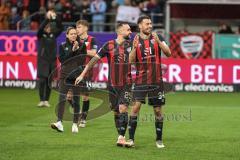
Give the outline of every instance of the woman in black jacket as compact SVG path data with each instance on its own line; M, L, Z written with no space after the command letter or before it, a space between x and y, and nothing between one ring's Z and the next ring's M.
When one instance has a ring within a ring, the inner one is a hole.
M80 107L79 100L80 88L74 85L74 82L76 78L81 72L83 70L82 66L84 65L85 60L84 55L88 54L87 53L86 47L84 43L79 44L77 40L77 32L75 28L71 27L69 27L66 32L66 42L62 43L59 48L59 59L61 63L61 69L59 87L59 94L58 115L58 119L56 123L52 123L51 126L54 130L55 129L60 132L63 132L63 127L62 123L64 111L64 107L66 100L66 95L69 90L72 90L73 94L73 100L72 104L74 112L73 119L72 132L77 134L78 130L77 123L78 123Z
M40 27L37 33L38 41L38 46L37 67L37 76L39 79L39 89L40 103L37 105L40 107L45 106L49 107L50 105L48 102L49 100L51 89L50 87L52 79L51 74L55 69L56 67L57 47L57 38L61 33L63 29L63 27L60 20L57 16L55 12L51 11L48 11L45 19L40 26Z

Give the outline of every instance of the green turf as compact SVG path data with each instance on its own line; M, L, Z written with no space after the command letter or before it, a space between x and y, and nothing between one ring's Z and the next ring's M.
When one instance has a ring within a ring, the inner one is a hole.
M152 107L143 106L136 133L136 148L132 149L122 148L115 147L115 143L117 136L113 121L113 115L109 113L96 119L92 120L87 123L87 128L81 129L78 134L71 134L71 122L64 122L64 133L58 133L51 129L48 125L56 119L54 110L57 103L57 93L53 93L50 101L52 108L37 108L38 96L36 90L8 89L0 89L0 159L3 160L38 160L42 159L47 160L61 159L68 160L87 160L91 159L108 160L119 160L128 159L133 160L174 159L180 160L205 159L239 159L240 155L240 115L240 94L234 93L227 94L217 93L172 93L167 95L167 104L165 108L165 113L164 140L166 148L160 150L155 147L155 138L154 123L152 117ZM95 106L100 102L95 99L90 103Z

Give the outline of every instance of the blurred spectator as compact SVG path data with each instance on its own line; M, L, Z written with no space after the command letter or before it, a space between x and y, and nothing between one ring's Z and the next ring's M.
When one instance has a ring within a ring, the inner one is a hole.
M10 14L11 14L11 7L9 3L10 2L2 2L0 8L0 30L8 30L9 28L9 22L8 22Z
M72 4L73 8L72 7L73 11L80 11L80 6L81 8L82 2L85 0L72 0L73 6Z
M142 13L147 14L149 13L147 6L149 2L147 1L143 1L145 2L139 3L139 7Z
M124 5L127 6L131 6L132 4L131 5L131 0L124 0Z
M30 30L35 31L37 31L39 27L39 25L38 21L31 21L30 26Z
M47 2L47 8L48 12L50 10L55 10L55 6L58 1L50 0Z
M52 78L53 78L51 74L56 68L57 46L57 38L61 33L63 29L61 21L55 12L51 11L48 11L46 15L46 19L41 24L37 33L38 41L38 45L37 66L37 76L39 79L39 90L40 102L38 105L39 107L46 106L50 106L48 102L49 100L51 89L49 85L50 83L51 85Z
M113 5L112 7L113 0L104 1L106 2L106 11L105 12L107 13L105 17L105 24L110 23L111 23L112 17L115 17L116 9L114 12L113 9ZM106 25L104 28L104 31L110 31L112 27L110 25ZM115 20L112 22L115 23ZM113 14L108 14L111 13ZM114 26L115 28L115 25Z
M159 0L150 0L147 4L147 10L150 12L156 12L154 13L160 12L160 7L158 1Z
M30 29L31 20L29 16L29 11L25 10L24 10L22 14L22 21L20 25L21 27L20 26L21 30L25 31L29 31Z
M35 13L35 12L39 11L40 7L44 6L45 4L45 0L23 0L25 1L25 5L27 5L28 10L30 13L31 14ZM26 2L27 1L29 2Z
M226 23L222 23L219 28L219 34L233 34L234 32L232 30L231 26L227 25Z
M82 0L82 2L80 8L81 13L82 11L82 15L81 19L86 20L89 22L93 21L92 20L92 17L90 13L90 0Z
M13 6L17 7L17 8L19 15L21 15L23 10L23 0L11 0L12 7Z
M136 26L138 18L139 17L141 12L140 11L139 7L137 5L136 7L136 2L131 1L129 0L125 0L125 5L122 5L118 7L116 19L117 22L125 22L129 23L130 26L132 31L136 31L137 25ZM133 2L134 5L132 5Z
M103 32L104 30L104 25L103 25L105 22L105 13L107 8L106 3L104 0L95 0L91 2L90 6L91 12L94 15L92 15L93 31L98 32Z
M29 4L24 4L24 6L28 5L27 6L28 10L30 15L31 15L31 22L30 27L32 31L33 29L35 32L38 28L39 27L39 23L43 21L44 20L44 16L46 12L46 7L44 6L48 5L50 5L48 4L52 2L50 1L49 0L47 4L47 0L26 0L22 0L25 1L29 1ZM45 1L46 1L46 5L45 2ZM30 10L28 9L31 8ZM27 7L23 7L25 8ZM33 6L35 7L32 7Z
M240 34L240 24L237 29L236 34Z
M63 6L62 11L62 17L64 21L71 21L72 19L72 6L69 0L66 0Z
M116 6L115 5L117 6L124 5L124 0L114 0L112 1L112 5Z
M124 1L125 0L122 0L123 2L122 4L118 3L117 0L113 0L110 7L109 8L108 12L114 14L109 16L108 16L106 20L107 23L111 23L114 24L116 21L116 17L115 13L116 13L118 8L120 5L124 5ZM108 30L106 31L114 31L115 29L115 25L111 25L109 27L108 25Z
M147 5L147 10L150 14L150 16L153 22L153 24L155 24L159 23L163 21L163 18L156 14L162 13L161 12L161 10L160 5L158 1L159 0L150 0L148 4Z
M116 17L116 13L119 7L124 6L139 8L141 12L150 16L151 16L151 13L162 13L164 9L162 4L166 0L110 0L106 1L102 0L0 0L5 2L0 9L0 29L7 28L16 29L16 23L22 16L24 10L28 10L31 20L30 25L32 30L38 29L40 22L44 21L44 16L47 10L54 10L62 17L63 21L68 22L72 22L65 24L70 25L75 21L80 19L84 19L92 23L93 28L90 30L97 31L113 31L115 27ZM153 24L159 23L165 21L157 15L155 16L152 15ZM21 23L21 28L26 31L29 27L23 26ZM29 24L29 19L21 22L24 23ZM135 15L139 14L137 10L137 14L131 12L131 14ZM9 7L4 7L7 3ZM108 22L112 25L107 25ZM10 8L12 4L13 9ZM16 6L17 8L17 14L16 11ZM11 22L10 26L8 23ZM5 13L7 9L7 14ZM112 14L105 14L110 13Z
M59 0L61 1L57 1L54 6L55 11L58 12L62 12L63 7L65 3L65 1Z
M12 30L16 30L17 28L17 22L21 20L21 16L19 15L18 10L16 6L15 6L11 8L11 15L9 21L9 28Z

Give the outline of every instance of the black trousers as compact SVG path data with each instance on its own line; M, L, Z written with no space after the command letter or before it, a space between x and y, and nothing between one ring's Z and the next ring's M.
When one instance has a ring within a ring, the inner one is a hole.
M51 89L49 85L51 84L51 79L45 78L39 78L39 91L40 101L49 101L50 93L51 93Z
M73 100L72 104L74 113L73 118L73 123L78 123L80 109L80 105L79 100L80 102L80 95L79 97L80 91L79 93L79 88L78 88L72 84L70 84L66 83L64 79L61 79L59 85L59 95L58 112L58 121L62 121L63 119L64 112L66 100L67 91L68 93L69 89L71 89L73 93Z

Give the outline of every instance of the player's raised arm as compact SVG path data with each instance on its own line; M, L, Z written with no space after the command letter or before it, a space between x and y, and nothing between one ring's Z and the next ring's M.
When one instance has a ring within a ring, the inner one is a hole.
M136 52L137 46L139 42L139 37L137 34L134 38L133 42L132 49L129 55L129 63L135 63L136 61Z
M158 42L159 46L163 52L167 57L170 57L171 56L171 52L169 47L161 36L159 36L154 32L151 34L153 35L155 40Z
M129 63L135 63L136 61L136 50L137 49L133 48L130 53L129 56Z

